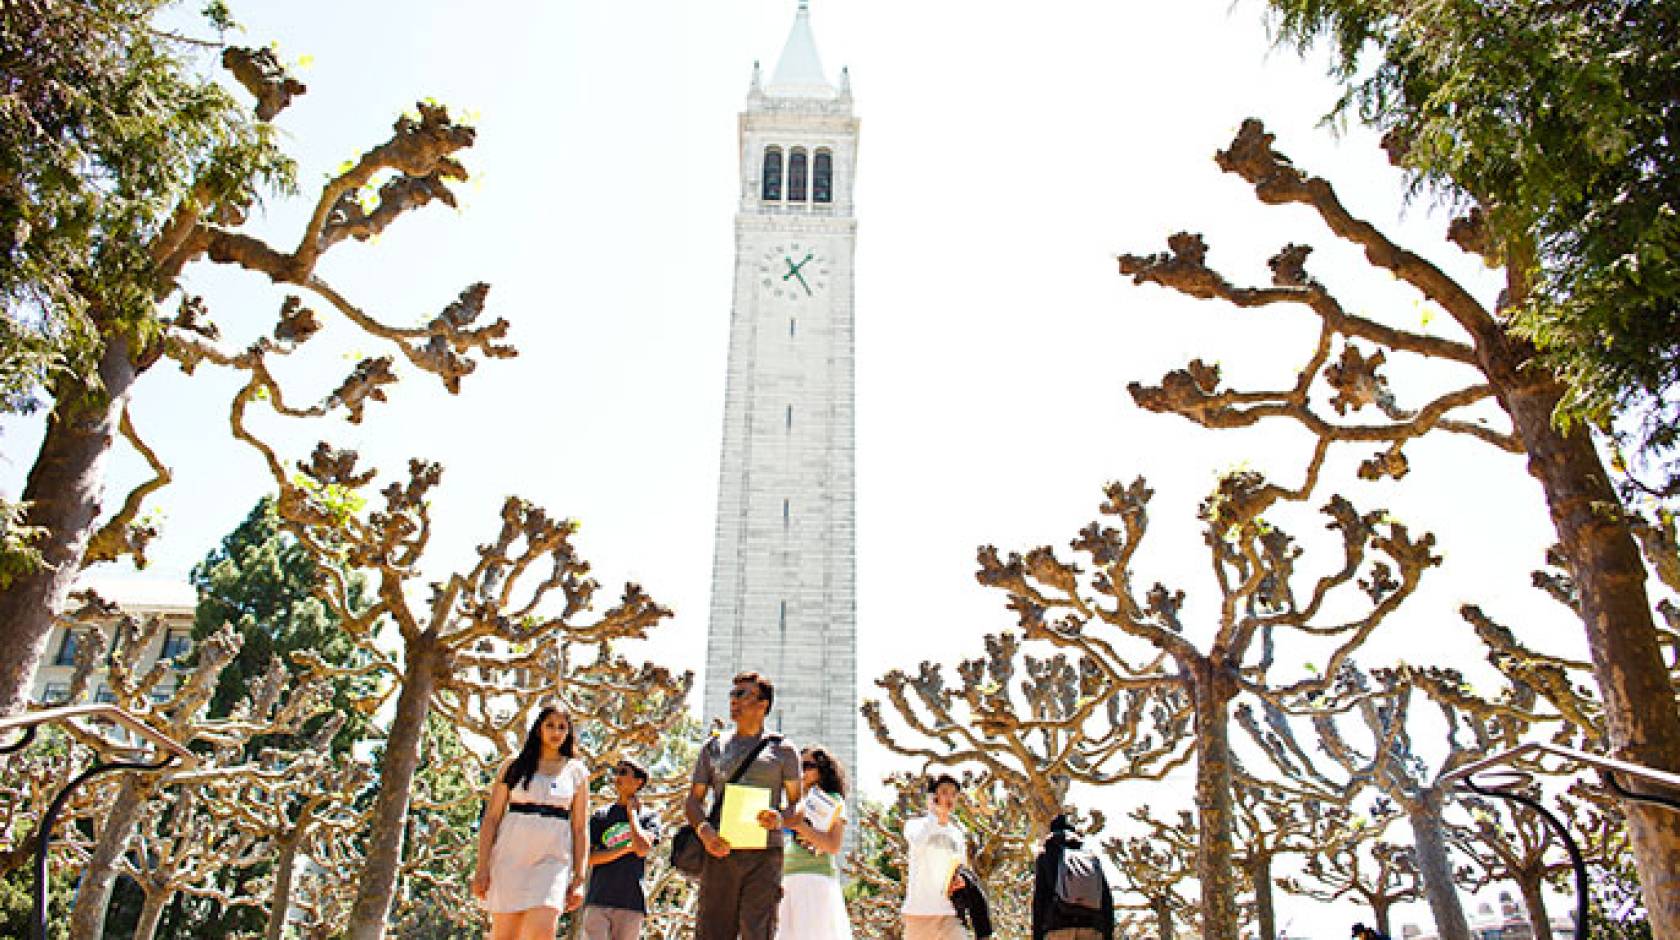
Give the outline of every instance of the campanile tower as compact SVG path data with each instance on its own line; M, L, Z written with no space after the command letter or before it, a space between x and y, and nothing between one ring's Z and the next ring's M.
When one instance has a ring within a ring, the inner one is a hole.
M778 696L768 724L800 747L824 744L855 771L857 707L856 676L854 388L854 180L859 130L846 70L831 84L822 66L811 29L808 0L802 0L775 71L766 82L756 64L739 126L740 196L735 223L735 265L704 704L707 720L727 715L728 678L743 670L759 670L775 680Z

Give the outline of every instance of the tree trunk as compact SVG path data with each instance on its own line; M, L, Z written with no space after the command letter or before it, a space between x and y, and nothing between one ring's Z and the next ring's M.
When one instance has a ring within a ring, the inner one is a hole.
M1531 877L1519 877L1517 881L1528 917L1532 926L1534 940L1553 940L1551 926L1542 891L1543 877L1537 873Z
M291 903L290 898L294 884L297 849L302 840L302 829L293 829L281 842L279 852L275 860L274 886L272 890L269 905L269 916L265 931L265 940L281 940Z
M103 823L98 840L82 874L77 890L69 928L69 940L101 940L117 872L117 862L127 847L145 803L145 788L130 776L122 784Z
M0 595L0 717L12 715L26 704L55 619L63 608L99 518L107 459L117 438L121 416L138 369L130 359L128 342L118 337L108 338L97 370L104 390L92 394L80 383L61 382L38 455L30 471L22 497L27 506L22 524L47 530L37 545L44 563L36 570L18 575Z
M1541 483L1560 544L1571 566L1614 757L1673 773L1680 773L1680 710L1674 707L1675 691L1661 656L1646 584L1647 572L1628 526L1619 517L1620 504L1589 434L1579 427L1565 436L1551 422L1560 392L1552 382L1541 379L1508 379L1519 374L1502 350L1483 353L1487 372L1527 449L1529 473ZM1624 801L1635 859L1654 936L1660 940L1680 940L1680 814L1662 807ZM1639 781L1622 781L1637 789Z
M423 732L437 678L439 652L436 639L428 635L407 649L403 687L387 737L382 763L380 785L372 813L372 830L347 933L351 940L383 940L402 856L411 785L419 762Z
M155 936L163 913L176 892L172 890L161 890L146 893L142 909L132 940L152 940Z
M1445 838L1439 794L1430 789L1419 799L1408 801L1408 816L1413 832L1418 867L1424 890L1435 921L1439 940L1471 940L1467 922L1453 877L1451 863Z
M1387 898L1383 898L1372 902L1373 921L1376 929L1384 936L1392 938L1393 934L1390 929L1390 910L1394 900Z
M1151 899L1150 904L1156 919L1157 933L1158 940L1174 940L1175 934L1171 911L1171 905L1167 898L1163 895Z
M1271 871L1271 854L1260 852L1254 855L1250 864L1250 876L1255 894L1259 933L1259 940L1276 940L1276 922Z
M1201 892L1202 940L1238 940L1238 929L1233 858L1234 850L1231 757L1228 734L1228 684L1215 663L1205 656L1183 665L1191 674L1196 723L1196 803L1198 810L1198 831L1197 874ZM1444 940L1468 940L1464 938L1444 938Z

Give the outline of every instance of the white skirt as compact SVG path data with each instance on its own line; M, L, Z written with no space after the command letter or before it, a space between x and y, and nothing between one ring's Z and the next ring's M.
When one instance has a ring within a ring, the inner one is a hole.
M782 899L780 903L776 940L851 940L852 935L839 880L833 876L818 874L793 874L784 876Z
M514 913L544 906L564 911L572 869L572 830L569 820L512 812L503 815L491 853L489 890L484 904L491 914Z

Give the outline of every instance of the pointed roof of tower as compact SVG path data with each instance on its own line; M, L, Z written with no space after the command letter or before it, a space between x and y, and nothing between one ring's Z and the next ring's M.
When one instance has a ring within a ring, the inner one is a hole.
M799 0L796 17L772 78L764 90L771 96L833 98L839 93L828 80L822 66L809 20L809 0Z

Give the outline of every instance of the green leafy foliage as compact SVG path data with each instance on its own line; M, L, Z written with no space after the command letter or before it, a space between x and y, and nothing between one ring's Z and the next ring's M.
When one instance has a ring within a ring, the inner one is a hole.
M244 638L238 656L221 672L209 712L212 717L225 716L276 656L294 670L302 669L290 659L293 652L309 652L334 665L348 665L356 656L355 646L330 608L315 595L316 583L324 575L308 551L280 526L271 500L265 498L191 573L190 580L199 593L193 634L196 642L210 635L226 623L234 624ZM369 723L351 703L363 690L345 682L334 690L335 709L349 718L334 742L334 753L348 754L352 742L371 736Z
M1680 2L1610 0L1515 2L1475 0L1270 0L1279 37L1303 49L1323 41L1332 54L1332 72L1346 91L1336 110L1384 131L1391 151L1421 187L1486 210L1492 260L1521 268L1535 287L1527 302L1513 310L1515 331L1535 342L1571 391L1560 417L1607 425L1621 411L1619 430L1657 460L1680 442L1680 218L1680 44Z
M54 394L97 393L92 364L105 337L124 334L143 347L155 334L161 280L148 246L183 202L205 213L239 212L262 190L292 191L293 164L276 148L274 128L257 120L201 65L217 46L161 32L152 23L170 0L96 0L78 4L29 2L0 4L0 306L6 325L0 332L0 409L17 410L33 401L28 386L69 378Z

